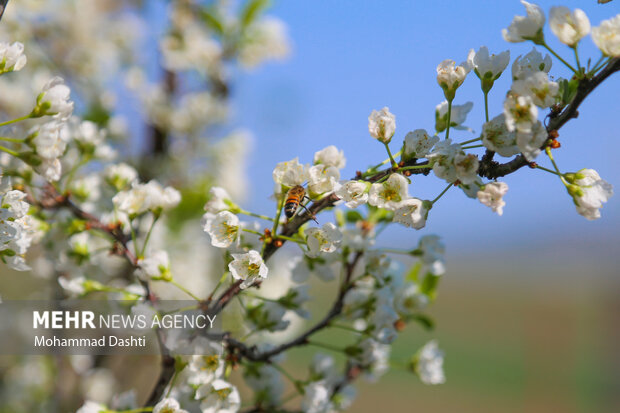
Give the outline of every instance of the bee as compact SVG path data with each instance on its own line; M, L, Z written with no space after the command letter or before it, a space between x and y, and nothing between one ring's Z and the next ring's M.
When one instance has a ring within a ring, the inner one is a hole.
M306 191L304 187L300 185L297 185L289 189L286 199L284 207L284 211L287 218L290 219L295 215L297 211L300 206L305 209L315 222L317 221L314 216L302 203L304 199L309 199L306 195Z

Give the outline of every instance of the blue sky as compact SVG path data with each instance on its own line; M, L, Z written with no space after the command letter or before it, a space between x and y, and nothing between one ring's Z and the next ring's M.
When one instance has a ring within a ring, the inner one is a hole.
M332 143L343 149L347 157L343 178L351 177L355 171L385 158L383 147L368 136L367 118L371 110L387 106L396 114L397 132L393 139L393 152L408 131L419 128L434 129L434 107L443 100L443 94L435 80L437 64L447 58L462 62L470 49L486 45L492 52L511 51L511 60L533 48L530 43L508 44L502 38L500 29L507 27L515 14L525 15L524 7L517 1L400 1L396 2L323 0L310 2L277 2L270 13L286 21L294 45L292 55L286 62L269 64L252 73L244 74L237 84L234 97L235 123L251 130L255 139L249 169L252 188L247 206L269 214L274 207L268 198L273 186L271 172L276 163L299 156L302 162L311 162L314 152ZM441 234L451 248L470 249L473 235L478 247L501 248L515 243L562 242L575 234L592 245L605 245L613 253L619 252L613 242L620 218L617 196L606 203L599 221L590 222L578 215L562 184L551 174L525 168L505 179L510 187L503 216L499 217L477 202L466 198L459 190L450 190L431 212L426 231ZM620 165L616 160L620 147L615 119L618 113L617 93L620 85L620 75L616 75L592 94L581 108L579 118L572 121L561 131L562 148L554 152L560 168L567 171L590 167L597 169L603 178L616 186L620 183ZM485 112L478 79L472 72L462 88L458 90L455 103L475 102L466 124L479 133ZM593 25L620 12L618 4L599 5L591 1L562 1L570 8L583 7ZM415 178L409 192L414 196L432 200L443 188L445 183L432 176ZM490 117L498 115L510 80L509 72L503 74L490 94ZM600 55L588 36L580 43L581 61L597 60ZM557 41L546 26L545 33L549 44L566 59L573 62L571 50ZM390 233L396 240L419 236L404 228ZM568 70L555 60L552 76L568 76ZM461 131L450 135L457 141L471 139L473 135ZM540 1L546 14L556 2ZM548 161L541 155L540 164L548 166Z

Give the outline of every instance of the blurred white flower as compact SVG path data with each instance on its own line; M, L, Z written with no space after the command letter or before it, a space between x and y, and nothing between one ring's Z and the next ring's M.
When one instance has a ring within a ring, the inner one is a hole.
M34 138L32 142L36 149L37 154L43 158L51 160L61 157L66 150L67 144L70 140L70 136L64 124L58 121L51 121L41 125L33 132Z
M408 133L407 134L404 139L403 154L404 159L419 158L424 158L430 152L433 147L439 140L439 136L430 136L425 129L418 129ZM437 113L439 109L439 105L435 111ZM447 101L446 104L446 111L447 109Z
M432 385L444 383L446 379L443 369L443 361L444 353L438 347L437 340L431 340L421 349L415 362L415 370L423 383Z
M543 108L551 107L555 102L559 91L559 84L553 81L549 81L547 73L540 71L530 75L524 79L515 80L512 85L512 89L516 94L530 97L536 106Z
M610 19L602 21L599 26L592 28L592 38L594 42L604 55L611 57L616 57L620 56L620 13L614 17Z
M541 151L541 147L548 137L547 131L543 124L539 121L536 121L532 127L530 132L516 132L516 143L520 152L522 152L526 159L531 162L536 158Z
M173 398L164 398L158 403L153 407L153 413L189 413L185 410L181 409L179 402Z
M24 67L27 61L27 57L24 53L24 45L18 41L11 44L4 42L0 42L0 74L20 70Z
M70 88L64 84L64 80L59 77L54 77L43 87L42 91L37 98L36 106L33 110L33 116L39 117L41 116L50 115L61 120L66 120L70 117L74 107L74 103L70 99Z
M508 131L526 132L527 133L531 132L532 126L537 122L538 110L531 97L529 96L524 96L509 92L504 103L504 114Z
M549 25L552 31L558 38L561 42L571 47L576 46L578 42L590 32L590 22L585 12L580 9L575 9L572 13L568 7L562 6L550 8Z
M547 73L551 70L552 62L551 58L547 53L543 60L543 58L541 53L534 48L523 57L520 56L515 59L512 66L512 74L513 80L525 79L531 75L540 71Z
M321 164L334 167L340 169L344 168L346 164L346 159L342 150L339 150L335 145L330 145L314 154L314 164Z
M445 246L440 240L439 236L435 235L426 235L421 237L417 248L421 254L420 258L423 264L421 271L422 274L430 273L436 276L441 275L445 273Z
M120 163L118 164L111 164L107 166L104 171L104 175L106 182L112 186L118 191L119 191L125 188L129 185L134 183L137 179L138 175L136 170L131 166L125 163Z
M331 389L327 387L326 381L316 381L308 384L304 387L304 397L301 403L303 412L308 413L324 413L333 411L333 407L331 401Z
M146 257L138 259L138 264L139 268L137 272L142 279L146 279L150 278L155 279L170 280L171 278L169 257L166 251L161 250L146 254Z
M119 192L113 197L113 203L117 209L130 215L138 215L149 210L156 213L173 208L180 202L181 196L177 190L171 187L164 187L155 180L152 180L145 184L133 183L131 189Z
M506 204L502 197L508 192L508 185L503 182L492 182L485 184L483 188L477 192L477 196L480 202L485 205L489 207L500 216L503 214L503 208Z
M546 19L543 10L537 5L521 0L526 9L527 16L515 16L507 29L502 29L502 34L505 41L510 42L522 42L528 40L532 40L536 43L539 44L542 39L542 30Z
M209 213L216 214L221 211L230 209L237 206L231 201L231 199L229 195L225 189L220 187L214 186L209 190L210 200L204 205L204 210Z
M209 384L203 385L196 390L196 399L203 399L200 406L202 413L235 413L239 410L241 403L240 396L236 387L222 379L218 379Z
M243 38L240 45L239 58L239 62L244 66L248 68L253 68L267 60L281 60L287 57L290 53L291 48L286 25L279 19L272 17L267 17L259 20L253 23L245 29Z
M483 125L482 136L482 143L486 148L495 152L502 156L509 157L521 152L516 142L516 132L509 132L506 126L505 115L502 113Z
M106 412L107 408L103 405L90 400L88 400L75 412L78 413L99 413Z

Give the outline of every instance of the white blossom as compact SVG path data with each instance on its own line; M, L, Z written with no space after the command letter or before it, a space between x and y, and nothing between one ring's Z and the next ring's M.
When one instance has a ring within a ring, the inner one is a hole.
M541 151L541 147L548 137L547 131L543 124L539 121L536 121L532 127L530 132L516 132L516 142L519 149L528 161L533 161Z
M214 186L209 190L210 200L204 205L204 210L209 213L216 214L221 211L230 209L236 206L232 201L228 193L225 189L220 187Z
M417 248L421 254L420 258L423 264L423 267L421 271L422 274L430 273L436 276L441 275L445 273L445 260L444 256L445 250L445 246L440 240L439 236L435 235L426 235L421 237Z
M502 197L508 192L508 185L503 182L492 182L485 184L481 190L477 192L477 196L480 202L485 205L489 207L500 216L503 214L503 208L506 204Z
M342 150L339 150L335 145L330 145L314 154L314 164L321 164L334 167L340 169L344 168L346 164L346 159Z
M371 136L372 137L386 144L389 143L395 132L396 126L395 115L390 112L388 107L384 107L379 111L373 110L368 118L368 129Z
M308 180L308 166L300 164L297 157L289 161L278 163L273 171L273 178L275 183L287 187L292 187L303 184L304 182Z
M78 277L70 279L66 277L58 277L58 282L62 288L68 292L72 296L79 296L85 293L86 291L84 284L85 284L86 280L83 276Z
M405 159L418 158L422 158L426 157L433 147L439 140L439 137L435 135L431 137L425 129L418 129L408 133L404 138L403 155Z
M460 87L464 81L471 68L466 62L461 63L461 65L456 66L456 62L447 58L437 66L437 82L444 91L444 94L447 100L453 100L457 88Z
M397 207L398 203L408 198L408 182L405 177L393 172L387 180L381 183L375 183L371 185L368 202L371 205L389 210L393 210Z
M540 54L534 47L532 50L523 57L520 56L515 59L512 66L512 74L513 80L525 79L531 75L540 71L547 73L550 71L552 64L552 59L547 53L543 59L541 52Z
M410 282L407 282L405 286L396 290L394 298L394 307L404 318L425 309L429 302L428 297L420 291L418 285Z
M351 180L343 183L335 185L335 193L341 200L345 201L345 205L349 208L356 208L361 205L365 204L368 200L368 191L370 187L370 184L363 181Z
M240 396L236 387L222 379L217 379L211 383L203 385L196 390L196 399L203 399L200 406L202 413L235 413L239 410L241 403Z
M331 390L325 381L316 381L308 384L304 387L304 397L301 403L301 406L304 413L329 413L333 411L333 407L330 400L331 396Z
M207 217L203 227L204 231L208 233L211 238L211 244L216 247L221 248L228 248L234 243L239 241L241 231L239 217L228 211L222 211L213 216ZM211 215L211 214L208 213L204 216Z
M543 108L551 107L555 102L559 91L559 85L557 82L549 81L547 73L540 71L527 77L527 78L514 81L512 85L512 89L516 94L530 97L536 106Z
M531 97L519 95L514 93L508 93L508 94L504 103L504 114L508 131L527 132L525 133L531 132L533 126L537 120L538 110Z
M244 30L244 36L240 45L239 56L239 61L244 67L251 68L255 67L264 61L270 59L277 60L281 60L287 57L290 53L290 42L288 38L286 25L279 19L272 17L262 18L254 22Z
M77 413L99 413L108 411L106 407L103 405L99 403L97 403L91 400L87 400L76 412Z
M61 157L66 150L67 144L70 140L70 136L63 123L56 121L52 121L42 124L34 133L34 138L32 142L36 149L37 154L43 158L51 160Z
M614 17L610 19L602 21L601 24L597 27L592 28L592 38L594 42L604 55L611 57L616 57L620 56L620 13Z
M230 272L234 279L243 280L240 287L243 289L253 284L256 279L266 279L268 274L268 268L265 264L259 252L251 249L248 253L240 254L232 254L233 259L228 266Z
M70 88L64 84L64 80L59 77L54 77L43 87L42 91L37 98L37 103L33 113L36 116L52 115L56 118L62 120L67 120L70 116L73 110L74 104L70 99Z
M421 229L425 226L429 208L422 200L415 198L410 198L399 202L394 212L393 221L401 224L407 227L412 227L415 229Z
M461 145L456 143L452 143L451 139L445 139L437 143L431 153L427 157L431 163L433 171L436 176L449 182L454 182L457 178L457 172L454 164L454 160L457 154L462 152Z
M158 403L153 407L153 413L188 413L187 411L182 409L179 403L176 399L172 398L164 398Z
M444 352L438 348L437 340L431 340L420 350L415 363L415 370L423 383L432 385L445 383L445 375L443 369L443 362Z
M486 148L495 152L502 156L509 157L521 152L516 142L516 132L509 132L506 126L505 115L502 113L483 125L482 136L482 143Z
M3 73L21 70L25 65L27 61L27 57L24 53L24 45L18 41L11 44L4 42L0 42L0 73Z
M1 205L2 208L6 208L13 214L14 218L18 219L23 217L27 214L30 207L30 204L24 201L27 193L17 190L10 190L3 195Z
M502 34L505 41L510 42L522 42L528 40L533 40L537 42L542 39L542 30L546 19L543 10L537 5L521 0L526 9L527 16L515 16L507 29L502 29Z
M549 25L552 31L558 38L561 42L571 47L576 46L578 42L590 32L590 22L585 12L580 9L575 9L572 13L568 7L562 6L550 8Z
M337 167L321 164L311 166L308 170L308 188L311 194L318 194L318 195L333 191L340 178L340 173Z
M575 173L564 174L568 183L567 188L577 208L577 212L588 220L592 220L600 218L600 209L605 201L606 203L613 194L613 189L612 185L602 179L596 171L592 169L582 169Z
M476 52L472 48L468 55L468 64L474 71L481 80L483 85L483 90L489 90L492 86L494 81L498 79L507 66L510 60L510 52L507 50L497 55L493 54L489 55L488 47L483 46Z
M389 369L389 358L391 345L381 343L371 338L367 338L360 343L359 346L362 351L360 358L361 364L368 369L367 374L367 378L372 381L375 381Z
M145 257L138 260L138 273L142 279L146 279L150 278L167 280L171 279L170 266L169 258L167 252L162 250L159 250L149 254Z
M472 131L472 129L462 124L466 121L467 116L473 107L473 102L466 102L466 104L458 105L453 104L450 115L450 125L452 129ZM437 133L444 131L447 127L448 119L448 107L449 109L448 101L444 101L435 107L435 128Z
M309 228L306 232L307 239L306 240L308 247L307 255L310 257L318 257L321 252L328 253L334 252L342 240L342 233L333 223L329 222L323 225L322 228Z
M201 340L200 354L196 354L191 356L188 366L188 383L192 385L197 386L210 383L219 378L223 375L226 365L223 346L219 343L208 340Z
M454 158L454 163L457 179L461 182L465 184L471 183L475 181L477 177L477 173L479 165L479 161L477 155L473 154L467 154L462 152L456 154Z
M39 166L36 167L36 171L44 177L47 181L54 182L60 180L61 175L62 171L62 164L58 158L52 159L48 159L44 158Z
M119 192L113 197L113 202L117 209L130 215L138 215L147 211L159 212L173 208L180 202L181 196L177 190L171 187L164 187L154 179L145 184L133 183L131 189Z
M131 166L125 163L121 163L117 164L111 164L106 167L104 171L104 176L106 181L111 185L118 190L121 190L136 181L138 176L137 171Z

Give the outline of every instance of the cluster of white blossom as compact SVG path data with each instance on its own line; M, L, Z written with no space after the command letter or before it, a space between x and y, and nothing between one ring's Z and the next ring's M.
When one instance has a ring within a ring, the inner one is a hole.
M612 187L591 168L562 174L551 153L554 136L539 119L543 110L561 110L570 103L570 82L578 82L590 69L561 62L574 71L574 79L551 79L552 58L534 50L514 61L502 113L489 119L487 96L510 63L510 51L493 54L484 46L471 50L461 65L447 58L436 67L436 79L446 99L435 107L435 134L418 128L400 137L396 153L389 148L396 140L396 117L387 107L372 111L368 119L369 135L385 147L387 159L347 180L341 176L347 164L344 151L332 145L316 152L309 164L296 158L277 164L273 170L275 217L245 211L239 198L226 185L210 187L201 225L211 244L208 249L193 233L180 233L198 247L193 259L208 257L221 279L199 292L178 282L183 267L168 250L172 235L156 223L188 212L184 202L195 205L191 190L181 191L148 178L127 163L112 163L117 153L108 143L110 122L74 118L70 89L61 78L54 78L43 86L29 115L0 123L38 122L21 138L0 137L8 146L2 146L0 193L0 259L13 270L29 270L25 255L31 245L48 235L56 279L68 297L97 293L134 301L133 314L156 314L161 284L194 299L199 308L222 312L235 297L235 326L223 333L189 338L167 334L158 336L165 352L175 358L173 377L153 405L141 410L133 397L84 391L86 401L77 413L144 411L159 413L234 413L241 409L241 395L234 383L243 380L253 392L253 403L265 412L285 402L283 377L293 382L304 413L330 413L350 408L356 393L353 380L358 374L373 382L389 370L391 346L408 323L429 323L425 311L436 297L437 284L446 271L445 248L437 235L421 235L415 247L398 249L378 247L377 237L391 222L419 230L425 227L434 204L454 185L502 216L508 185L483 172L494 156L511 157L559 176L580 213L589 220L599 218L602 205L613 195ZM289 53L285 26L277 19L259 17L265 2L250 1L238 11L222 0L196 14L192 2L171 2L170 27L158 45L168 82L151 85L141 68L133 67L126 77L131 88L137 91L149 122L160 134L177 138L170 151L193 153L205 128L226 118L227 63L234 59L249 69L268 59L280 59ZM584 12L555 6L549 14L551 31L577 54L577 44L589 33L605 57L620 57L620 15L592 28ZM457 141L457 133L474 133L465 123L474 103L453 104L457 92L472 71L479 78L485 101L486 120L478 137ZM509 42L529 41L546 46L542 29L547 19L539 6L523 1L528 16L517 16L502 35ZM407 367L426 384L445 383L442 352L434 339L413 354ZM310 318L310 274L335 287L337 301L321 322L301 333L296 326ZM293 378L282 366L286 350L299 345L314 345L338 352L338 359L317 352L304 378ZM22 43L0 43L0 75L21 70L27 62ZM417 193L416 181L431 172L449 185L431 201ZM341 328L351 333L346 347L318 342L311 335L325 328ZM104 51L107 41L89 39L94 34L85 22L68 22L70 32L85 33L78 50L97 43ZM286 265L279 268L271 257L286 242L296 245L302 253L282 252ZM114 52L85 59L89 66L103 65L101 58L112 57L116 66L122 60ZM201 90L188 92L193 70L206 81ZM318 223L318 213L327 208L334 210L334 222ZM543 151L550 158L554 171L533 163ZM74 369L101 377L110 378L93 367ZM286 344L279 347L265 342L274 336ZM180 163L185 174L194 173L193 165ZM75 5L93 15L94 5ZM393 254L405 255L408 269ZM165 177L175 171L175 166L166 165ZM122 31L111 42L121 42ZM238 365L243 373L232 377ZM476 149L487 150L481 159ZM67 242L53 242L63 236ZM184 86L175 90L177 80Z

